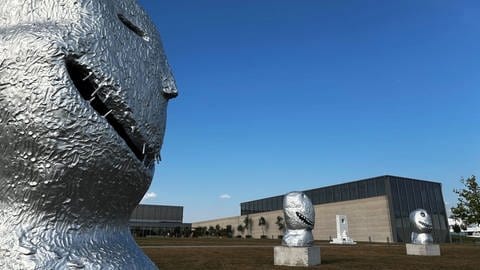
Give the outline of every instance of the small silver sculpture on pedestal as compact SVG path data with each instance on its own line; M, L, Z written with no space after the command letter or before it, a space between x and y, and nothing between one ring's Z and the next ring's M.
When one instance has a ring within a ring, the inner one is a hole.
M0 8L0 269L149 269L158 269L136 244L129 231L128 222L131 213L149 188L164 136L167 103L177 92L157 30L142 8L133 0L28 0L1 0Z
M413 230L411 236L411 244L429 244L433 243L433 239L431 234L432 230L432 221L430 215L423 209L416 209L410 213L410 220L413 226Z
M312 246L314 240L312 230L314 228L315 218L315 212L311 201L303 192L291 192L284 196L284 211L286 232L282 239L282 246L278 246L274 248L274 264L277 265L300 266L311 266L321 264L320 249L318 246Z
M282 239L282 246L299 247L311 246L314 242L312 231L315 221L315 213L311 201L304 193L298 192L291 192L284 196L284 209L286 233Z
M440 256L440 248L438 244L433 244L433 238L431 234L433 229L432 222L431 218L427 211L423 209L416 209L410 213L410 220L412 224L413 229L411 235L411 244L409 243L406 244L406 249L407 255L430 256Z

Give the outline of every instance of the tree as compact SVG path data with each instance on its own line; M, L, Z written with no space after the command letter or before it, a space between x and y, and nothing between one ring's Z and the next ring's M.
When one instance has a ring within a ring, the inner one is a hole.
M279 216L277 216L277 221L275 223L277 224L278 228L278 230L283 232L283 231L285 227L284 220L283 222L283 217Z
M225 231L225 233L228 238L232 238L234 233L232 226L233 225L227 225Z
M209 226L208 231L208 235L211 236L215 236L216 234L216 230L213 226Z
M237 227L237 231L238 231L242 234L243 234L245 230L244 225L243 227L240 223Z
M473 175L466 179L462 178L460 181L465 187L462 189L455 189L454 191L458 196L458 202L456 207L451 208L452 213L451 217L462 220L466 225L475 224L480 226L480 187L476 181L476 177Z
M207 231L207 227L195 227L194 230L193 236L196 237L200 237L205 236Z
M251 232L251 226L252 226L250 217L247 215L245 218L243 224L244 222L244 228L247 230L247 234L250 230Z
M180 237L181 233L181 228L180 226L176 226L174 229L174 235L172 236L176 237Z
M258 224L262 229L262 236L266 235L265 234L264 228L266 225L266 221L264 217L262 215L259 219L259 223Z
M455 233L460 233L461 231L461 229L460 224L459 226L456 222L452 227L452 228Z

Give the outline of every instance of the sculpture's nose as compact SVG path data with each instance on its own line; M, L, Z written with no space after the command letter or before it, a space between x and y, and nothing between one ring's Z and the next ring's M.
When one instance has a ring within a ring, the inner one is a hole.
M172 74L170 74L170 76L165 77L162 83L162 93L163 95L167 100L170 99L174 98L178 96L178 92L175 81Z
M178 90L177 92L176 88L172 90L173 89L166 89L164 88L163 92L163 96L167 99L171 99L177 97L178 95Z

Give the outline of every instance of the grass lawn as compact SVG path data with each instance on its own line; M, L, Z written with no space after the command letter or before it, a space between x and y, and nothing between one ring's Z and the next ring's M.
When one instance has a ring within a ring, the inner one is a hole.
M234 270L273 269L300 269L295 267L281 267L273 266L273 247L280 244L280 240L256 239L180 239L145 238L137 239L138 243L161 270L181 270L185 269L219 270L223 269ZM325 242L316 242L321 248L322 265L307 269L402 269L406 270L415 269L427 270L434 269L480 269L480 245L468 244L447 244L441 245L441 257L406 256L405 244L373 244L363 243L353 246L342 246L330 245Z

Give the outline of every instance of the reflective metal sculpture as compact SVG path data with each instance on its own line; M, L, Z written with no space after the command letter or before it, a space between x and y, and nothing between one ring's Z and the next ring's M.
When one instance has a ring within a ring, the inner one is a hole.
M433 243L433 239L431 234L432 230L432 221L430 216L425 209L416 209L410 213L410 220L413 226L413 230L411 236L411 240L412 244L429 244Z
M314 227L315 217L315 212L311 201L303 192L291 192L284 196L284 211L286 232L282 240L282 245L292 247L302 247L311 246L314 242L312 231Z
M168 99L176 95L175 83L166 60L159 36L152 22L134 0L1 0L0 5L0 269L157 269L137 246L130 234L128 224L130 214L149 187L163 139Z

